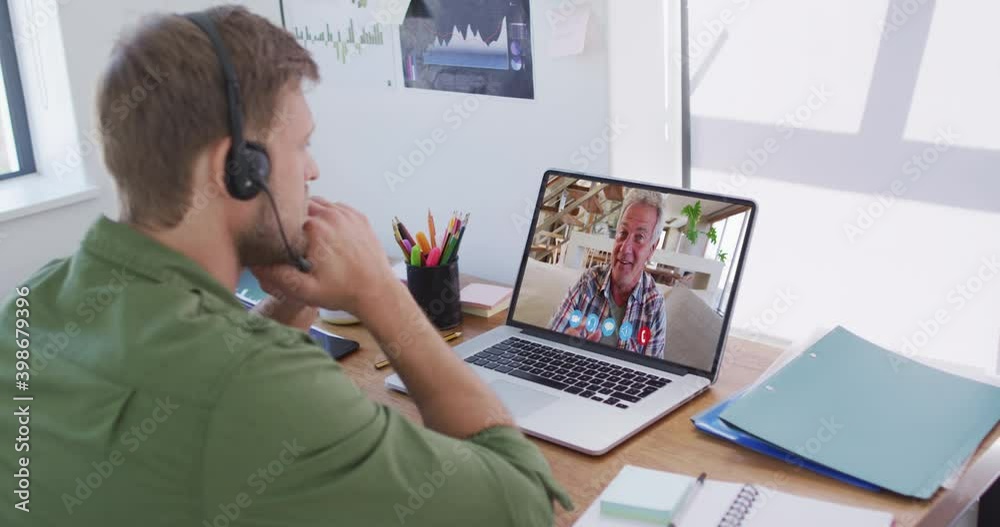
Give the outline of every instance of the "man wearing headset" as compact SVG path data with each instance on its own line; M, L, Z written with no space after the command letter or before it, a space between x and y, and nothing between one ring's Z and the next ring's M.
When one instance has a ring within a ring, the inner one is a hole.
M118 43L97 93L105 161L116 183L121 204L121 220L98 219L75 254L38 270L0 309L0 377L12 380L28 362L32 402L0 416L3 430L31 430L24 447L0 449L0 465L16 478L0 490L16 502L0 511L3 525L129 525L212 526L551 525L554 499L570 507L539 451L518 432L497 397L453 354L396 279L367 220L351 207L308 195L308 184L320 175L308 148L314 126L301 83L319 80L316 62L287 32L242 8L222 7L187 16L151 17ZM402 375L423 419L423 427L366 398L335 363L304 332L316 316L315 306L348 310L363 320ZM242 267L251 267L272 296L248 315L232 295ZM30 320L30 359L14 331L19 318Z

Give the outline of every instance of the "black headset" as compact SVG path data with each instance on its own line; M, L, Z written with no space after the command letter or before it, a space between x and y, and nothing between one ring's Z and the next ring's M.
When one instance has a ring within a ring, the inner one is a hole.
M245 201L252 200L262 192L267 196L275 215L281 237L290 260L299 271L307 274L312 268L311 263L293 250L289 243L283 228L275 201L268 187L271 165L268 153L263 145L245 139L243 133L244 125L241 109L240 86L228 52L211 18L204 11L182 15L200 28L208 37L214 49L222 71L226 93L230 136L233 143L227 155L225 165L225 185L230 196L238 200Z

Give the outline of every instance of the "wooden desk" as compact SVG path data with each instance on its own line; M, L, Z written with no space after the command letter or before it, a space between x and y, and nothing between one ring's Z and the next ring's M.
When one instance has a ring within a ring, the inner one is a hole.
M571 494L576 510L557 514L556 525L571 526L625 464L672 471L695 476L704 470L713 479L753 483L796 494L845 504L884 510L892 513L898 526L942 526L955 519L991 486L1000 472L1000 428L994 430L977 453L975 461L954 490L938 492L932 500L922 501L885 493L869 492L707 436L697 431L690 422L691 417L751 383L779 356L780 350L740 340L730 340L718 383L711 389L666 418L654 424L602 457L588 456L533 438L548 460L556 477ZM373 364L380 351L372 336L361 326L342 327L329 326L332 331L359 342L362 349L340 361L346 371L371 398L394 408L419 423L420 417L413 402L406 396L384 388L384 380L393 369L374 370ZM504 323L506 311L488 319L465 315L462 329L463 337L451 343L455 345Z

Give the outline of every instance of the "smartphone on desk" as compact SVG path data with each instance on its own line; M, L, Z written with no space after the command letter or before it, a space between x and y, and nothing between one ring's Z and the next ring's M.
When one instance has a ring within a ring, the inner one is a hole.
M317 324L310 328L310 335L336 360L358 349L359 345L357 342L341 337L324 329ZM235 294L248 310L267 297L267 293L262 290L256 278L248 269L244 269L240 277Z
M309 334L336 360L337 360L359 349L359 343L339 336L324 329L315 324L310 329Z

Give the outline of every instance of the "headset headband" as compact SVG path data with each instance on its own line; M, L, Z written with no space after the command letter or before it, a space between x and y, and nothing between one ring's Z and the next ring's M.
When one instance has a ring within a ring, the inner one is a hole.
M213 46L220 64L226 88L230 132L234 148L240 148L244 147L243 122L241 110L240 89L239 83L227 49L213 22L207 14L202 12L185 14L184 16L199 27L207 35Z

